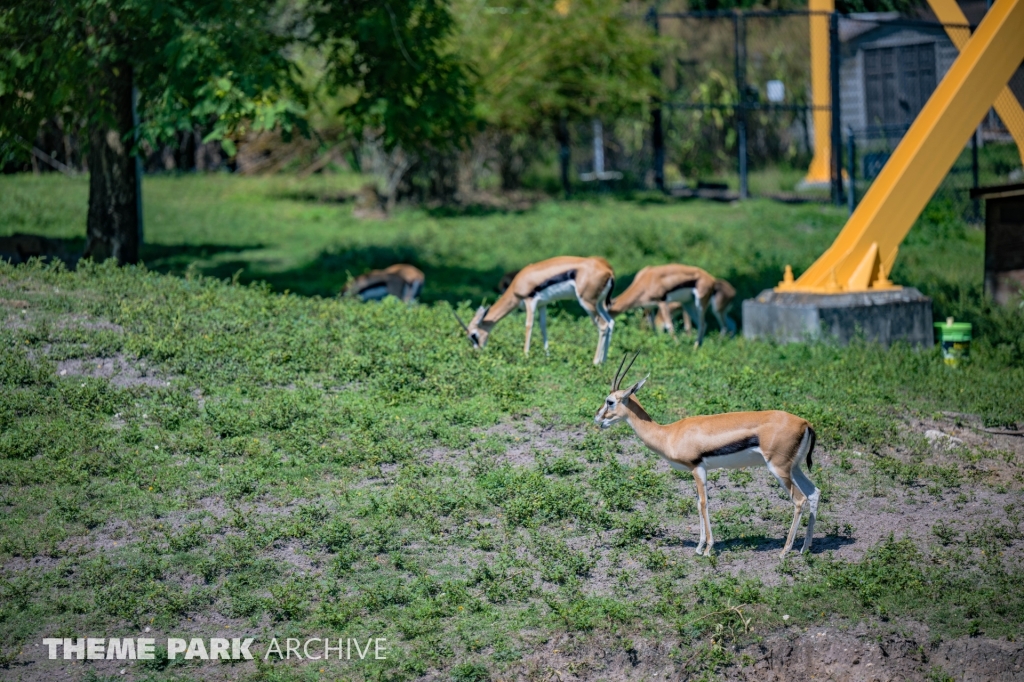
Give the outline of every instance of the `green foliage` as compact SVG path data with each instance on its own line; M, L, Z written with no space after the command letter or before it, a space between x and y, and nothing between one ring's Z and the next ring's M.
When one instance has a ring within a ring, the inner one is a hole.
M66 111L85 118L90 125L100 121L111 125L122 102L112 101L110 78L127 69L140 92L140 106L145 135L154 140L200 123L209 127L208 139L221 139L244 123L256 129L294 126L302 110L287 97L290 84L290 68L282 49L291 41L282 6L239 0L221 3L67 0L42 6L29 2L10 3L0 14L0 44L4 44L0 73L0 141L10 144L12 134L33 140L39 120Z
M560 117L577 120L600 116L611 120L625 113L640 113L660 87L649 70L656 53L656 40L649 28L636 18L624 15L622 3L606 0L567 0L563 2L524 0L496 8L481 0L461 0L458 6L461 22L460 48L479 72L478 112L481 118L501 129L537 135L538 126L548 126Z
M473 91L470 79L472 69L452 48L449 41L457 28L447 0L392 0L386 3L359 0L355 2L334 2L312 6L313 42L318 45L327 64L325 79L337 87L353 87L359 95L344 110L353 120L355 130L365 125L383 128L383 143L388 150L399 144L410 150L444 147L460 142L472 122Z

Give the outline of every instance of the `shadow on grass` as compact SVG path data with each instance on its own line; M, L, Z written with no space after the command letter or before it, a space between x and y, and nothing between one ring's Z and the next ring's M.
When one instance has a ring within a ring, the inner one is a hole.
M426 276L426 284L420 298L425 303L444 301L454 305L467 301L475 305L491 303L497 298L496 287L505 271L501 266L479 269L435 263L422 257L419 249L412 245L366 246L343 250L323 250L315 258L296 268L276 270L257 259L222 257L226 254L262 249L260 244L236 246L202 244L174 246L146 245L143 250L143 260L151 270L168 274L182 275L194 263L199 274L220 279L236 278L242 284L262 281L278 292L288 291L303 296L333 297L338 295L350 278L397 263L409 263L423 270ZM714 273L730 281L738 292L729 315L741 325L741 302L778 283L784 265L769 263L755 272L738 272ZM586 313L573 301L560 301L549 306L550 312L560 311L573 317L583 317ZM614 295L620 294L633 282L636 272L617 275ZM709 329L717 329L717 324L709 313Z
M785 541L785 537L771 537L763 535L754 535L746 537L723 540L716 540L714 547L715 552L754 550L758 552L769 552L777 554L781 551ZM850 537L833 535L827 535L823 537L816 536L811 549L811 554L820 554L831 551L835 551L846 545L854 544L856 540ZM804 541L801 530L794 541L792 553L798 553ZM684 542L684 546L696 547L696 541L690 540Z

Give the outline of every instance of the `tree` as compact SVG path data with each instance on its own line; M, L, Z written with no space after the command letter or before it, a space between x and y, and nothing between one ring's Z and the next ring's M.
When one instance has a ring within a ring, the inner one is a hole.
M229 155L234 153L231 134L279 127L287 134L303 132L309 86L288 55L304 49L318 50L327 58L321 75L330 88L352 88L356 95L348 100L346 120L354 130L369 124L383 127L386 142L392 146L407 140L411 146L437 141L468 118L470 92L464 66L443 50L451 23L444 0L389 0L381 4L360 1L308 3L298 0L269 3L253 0L0 0L0 143L11 147L20 139L33 139L41 120L58 113L74 113L87 121L90 186L86 255L97 259L116 258L121 264L138 262L136 203L138 190L134 172L135 136L155 142L200 124L207 131L206 140L221 139ZM409 61L409 68L393 69L386 58L388 51ZM132 125L132 89L137 89L141 126Z
M476 120L473 110L474 92L472 85L473 70L458 52L453 36L458 27L446 0L353 0L326 5L314 14L314 38L329 65L324 82L335 88L358 84L358 95L345 111L353 123L352 128L367 127L382 148L388 210L393 208L400 183L407 172L419 168L436 177L430 168L439 164L447 170L451 151L462 144Z
M562 144L567 144L567 129L564 123L602 117L608 119L642 113L661 86L651 69L660 49L656 37L640 16L629 16L622 0L506 0L501 8L482 0L461 0L460 14L463 18L462 48L479 70L478 116L507 135L533 136L540 130L553 131Z

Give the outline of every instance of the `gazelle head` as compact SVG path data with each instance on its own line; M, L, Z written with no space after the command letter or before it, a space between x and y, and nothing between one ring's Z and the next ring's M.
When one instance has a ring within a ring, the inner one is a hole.
M637 392L646 382L647 376L622 391L619 387L622 380L628 372L639 353L637 350L624 372L622 370L626 357L624 355L614 379L612 380L611 389L602 406L597 412L594 421L602 428L607 428L627 418L630 412L627 406L631 396Z
M493 323L484 322L483 319L489 308L481 305L477 310L469 325L466 325L457 314L453 313L465 332L474 349L478 350L482 348L486 345L490 330L494 327Z

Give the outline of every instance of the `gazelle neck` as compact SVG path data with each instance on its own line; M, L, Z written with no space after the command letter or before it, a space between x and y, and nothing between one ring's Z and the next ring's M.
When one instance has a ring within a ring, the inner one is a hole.
M493 327L496 323L516 309L519 305L519 301L512 290L510 286L488 310L480 322L481 328L486 324L488 330Z
M627 422L644 444L649 448L660 455L665 455L667 435L663 426L654 421L634 396L630 396L629 402L625 405L629 413Z

